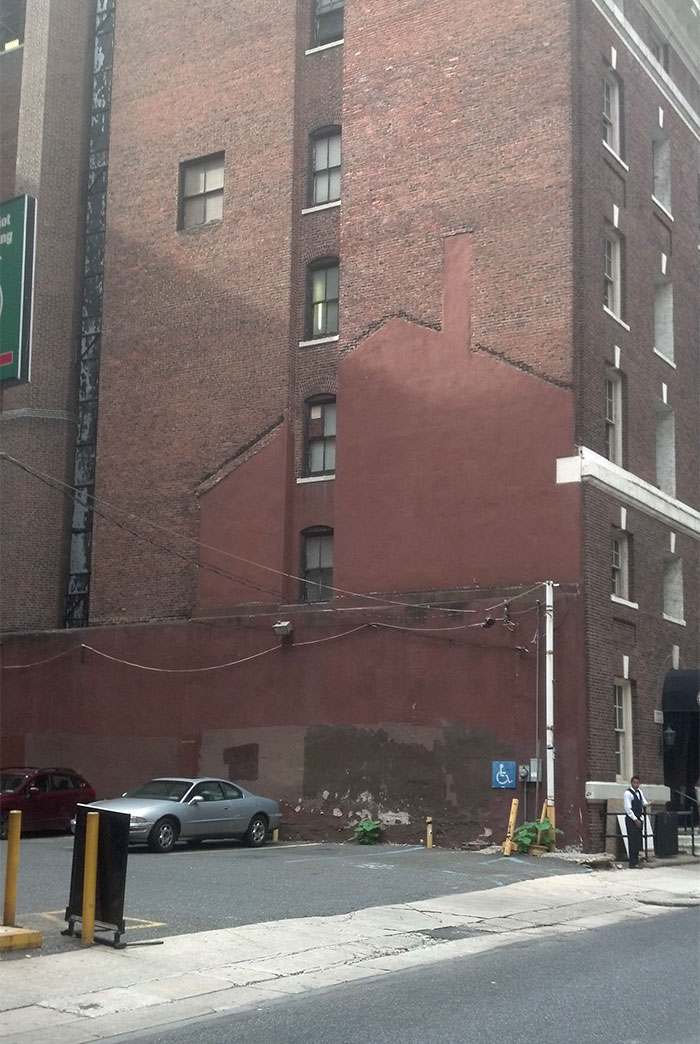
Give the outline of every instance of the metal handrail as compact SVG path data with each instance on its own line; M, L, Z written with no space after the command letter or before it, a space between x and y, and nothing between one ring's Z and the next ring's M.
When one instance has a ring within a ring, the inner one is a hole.
M691 842L691 852L692 856L696 856L694 814L692 810L688 811L679 811L673 810L667 814L675 815L679 821L681 819L689 821ZM653 831L649 836L646 820L650 813L646 812L643 821L643 834L645 858L648 858L648 841L650 835L653 843ZM617 832L611 833L607 832L607 824L604 840L613 839L611 838L619 839L625 836ZM606 818L614 817L616 821L618 816L624 815L624 812L619 811L617 812L605 812ZM684 836L687 836L688 826L684 824L683 829Z

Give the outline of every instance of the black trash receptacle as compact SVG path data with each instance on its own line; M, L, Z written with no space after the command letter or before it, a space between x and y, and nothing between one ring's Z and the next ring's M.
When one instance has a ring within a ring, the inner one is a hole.
M657 812L654 818L654 851L656 856L661 858L674 856L678 854L678 818L676 814L671 812Z

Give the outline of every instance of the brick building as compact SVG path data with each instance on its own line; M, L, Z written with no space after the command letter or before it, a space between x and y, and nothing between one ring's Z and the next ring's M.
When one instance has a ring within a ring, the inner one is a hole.
M512 791L492 787L492 763L546 761L546 682L553 663L556 808L565 843L603 846L607 813L634 768L658 804L690 809L700 769L698 688L700 557L700 292L700 11L697 0L556 0L447 6L435 0L240 0L201 0L196 16L163 0L2 0L2 200L26 193L39 199L32 380L0 391L3 444L3 761L64 761L87 773L104 796L150 773L205 772L227 775L285 800L287 823L332 834L365 809L382 816L398 838L416 836L429 813L452 842L503 835ZM532 780L517 790L531 814L541 804L545 784ZM545 581L554 582L554 642L546 649Z

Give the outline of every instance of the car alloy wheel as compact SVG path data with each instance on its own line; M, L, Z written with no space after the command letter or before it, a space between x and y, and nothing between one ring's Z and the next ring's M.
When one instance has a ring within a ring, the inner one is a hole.
M172 819L162 818L155 823L149 835L148 842L148 847L151 852L164 853L170 852L173 848L178 836L178 829L176 824Z
M266 841L268 829L268 824L266 819L261 813L252 818L248 827L245 837L246 842L249 846L256 847L262 846Z

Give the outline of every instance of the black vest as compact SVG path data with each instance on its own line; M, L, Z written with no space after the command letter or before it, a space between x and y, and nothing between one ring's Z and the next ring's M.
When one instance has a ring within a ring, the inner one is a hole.
M631 807L634 818L639 819L643 819L643 809L644 807L640 789L635 791L633 788L628 788L628 793L632 794Z

